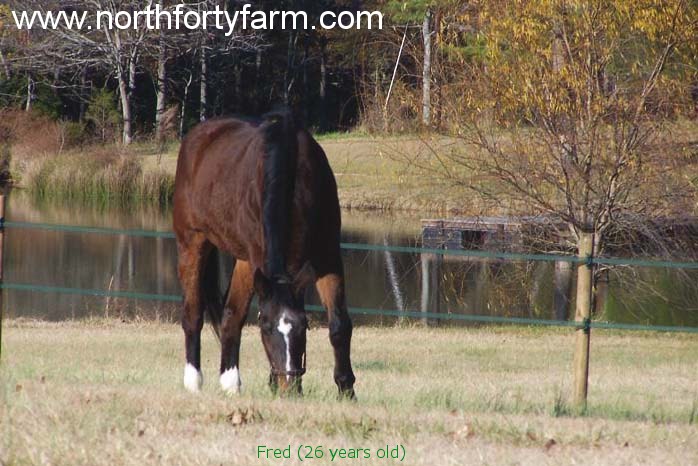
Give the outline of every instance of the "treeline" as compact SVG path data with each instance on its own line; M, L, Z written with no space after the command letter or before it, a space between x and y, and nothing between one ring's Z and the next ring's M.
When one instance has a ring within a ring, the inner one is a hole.
M526 103L499 105L511 96L478 93L480 80L510 72L500 54L526 46L533 67L538 61L563 70L566 61L575 61L574 50L562 41L566 18L581 10L575 1L512 2L497 0L488 2L455 0L251 0L254 9L306 11L311 25L317 24L322 11L380 10L384 15L383 30L301 30L239 31L230 38L221 31L152 31L144 28L126 31L16 30L10 10L67 11L132 11L144 9L150 2L142 0L12 0L0 5L0 107L39 111L55 119L70 122L77 136L85 132L102 141L121 140L125 145L136 139L155 137L160 140L178 137L199 120L226 114L257 114L283 102L293 107L307 126L319 131L347 130L360 126L369 131L413 131L424 127L447 132L459 132L462 114L488 105L495 117L500 106L526 117ZM695 24L696 1L658 2L650 0L632 0L619 3L618 16L627 8L641 11L618 37L625 41L619 49L620 59L600 64L598 80L610 93L617 91L619 82L645 64L653 64L657 45L669 44L670 50L662 69L663 80L654 86L644 104L661 116L693 115L698 97L695 36L688 35ZM236 1L201 0L185 2L191 10L213 10L217 6L232 12L243 5ZM680 3L682 36L667 42L662 34L673 33L671 8ZM519 47L506 42L513 37L491 38L504 29L520 35ZM523 81L514 86L523 89L540 83ZM170 8L180 2L161 1L162 8ZM562 21L545 22L545 14ZM498 13L520 11L522 16ZM615 29L622 21L608 24ZM597 21L612 21L600 16Z

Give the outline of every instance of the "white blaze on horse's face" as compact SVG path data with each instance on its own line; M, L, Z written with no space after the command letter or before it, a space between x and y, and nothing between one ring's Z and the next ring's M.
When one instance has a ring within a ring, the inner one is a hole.
M287 316L287 312L286 310L282 313L278 323L277 330L283 335L286 347L286 362L285 366L287 374L285 379L290 380L291 364L290 344L290 340L289 336L292 330L292 325L290 321Z

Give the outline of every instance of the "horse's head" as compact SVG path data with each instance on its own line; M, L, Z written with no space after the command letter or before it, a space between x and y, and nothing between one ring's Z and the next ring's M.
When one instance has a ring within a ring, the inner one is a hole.
M304 305L305 269L292 280L271 280L265 276L261 270L256 270L254 278L254 286L259 299L259 322L264 347L271 366L271 374L270 383L273 388L278 387L282 394L289 391L301 392L301 378L305 371L306 334L308 326Z

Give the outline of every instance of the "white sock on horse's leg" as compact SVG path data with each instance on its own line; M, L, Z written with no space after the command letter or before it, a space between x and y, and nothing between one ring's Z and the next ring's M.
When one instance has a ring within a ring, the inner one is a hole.
M203 377L201 371L197 370L193 365L188 363L185 367L184 372L184 376L183 381L185 388L191 392L195 393L200 391L203 384Z
M223 391L230 394L239 394L241 387L241 380L238 368L236 365L234 368L228 369L220 375L220 384Z

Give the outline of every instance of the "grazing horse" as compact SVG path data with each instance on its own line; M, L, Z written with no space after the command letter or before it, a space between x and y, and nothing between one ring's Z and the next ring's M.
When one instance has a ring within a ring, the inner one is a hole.
M209 120L192 129L182 143L177 165L174 199L174 227L178 251L178 272L184 295L182 325L185 336L186 364L184 372L184 386L191 391L199 391L203 382L200 360L200 337L206 312L221 343L220 384L225 393L239 393L241 385L239 366L241 333L253 295L259 298L259 323L264 348L271 366L270 385L282 392L301 392L301 378L305 371L306 331L308 327L304 304L305 288L313 282L328 316L329 334L335 357L334 379L341 396L353 398L355 380L350 361L352 326L345 300L343 265L340 250L340 232L341 222L336 183L325 154L319 145L307 131L297 126L288 109L267 114L258 120L231 118ZM218 287L218 251L230 254L236 261L227 292L222 297Z

